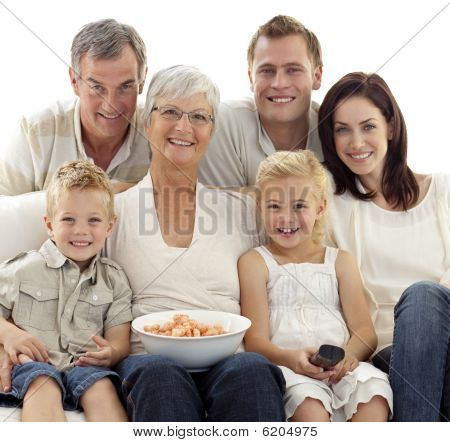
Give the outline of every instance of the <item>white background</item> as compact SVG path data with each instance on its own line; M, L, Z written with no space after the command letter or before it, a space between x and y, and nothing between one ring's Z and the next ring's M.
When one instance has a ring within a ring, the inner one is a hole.
M161 68L180 63L196 65L211 77L219 86L224 100L250 94L247 75L246 52L249 40L258 26L277 14L292 15L316 33L322 45L324 64L323 87L312 96L319 103L330 86L346 73L359 70L379 73L391 88L405 116L409 134L409 164L417 172L449 172L449 80L450 8L445 0L410 1L362 0L340 0L333 2L318 0L252 0L158 0L89 0L62 1L40 0L0 0L0 43L1 53L0 84L1 89L0 132L4 136L22 113L40 109L57 99L72 96L67 73L72 39L84 23L109 17L134 25L147 44L149 67L149 76Z

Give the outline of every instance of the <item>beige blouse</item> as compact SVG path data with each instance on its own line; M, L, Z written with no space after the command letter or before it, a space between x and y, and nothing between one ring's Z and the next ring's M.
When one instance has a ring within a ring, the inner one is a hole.
M353 198L347 191L344 195L337 196L330 192L330 242L343 249L350 251L355 257L361 271L368 301L378 338L378 351L393 343L394 308L404 290L415 282L426 280L438 283L443 282L449 274L450 262L450 175L437 174L432 176L432 181L425 197L419 205L405 212L384 210L372 202L366 202Z
M133 291L132 310L134 318L148 313L165 310L204 309L240 313L240 292L237 268L237 261L241 254L259 244L259 238L255 223L254 202L250 197L237 193L208 188L197 182L195 224L192 241L188 248L170 247L165 243L161 233L153 196L153 184L149 173L136 187L116 196L116 210L118 221L115 231L107 243L107 256L118 262L124 269L128 277ZM132 354L144 353L143 348L138 336L134 334L131 339Z

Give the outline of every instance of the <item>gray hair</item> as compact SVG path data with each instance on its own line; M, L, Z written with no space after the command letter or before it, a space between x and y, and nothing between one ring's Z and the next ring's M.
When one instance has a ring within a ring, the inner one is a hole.
M209 77L194 66L176 65L171 67L160 70L153 76L149 85L146 100L144 111L142 116L144 124L147 128L150 122L152 111L155 105L156 100L161 97L169 99L182 98L187 98L199 93L204 93L206 100L212 109L212 116L216 118L220 99L220 95L218 87L212 81Z
M139 72L139 80L143 81L145 77L145 73L147 64L145 43L133 27L119 22L113 19L105 19L89 23L83 26L73 40L71 50L71 62L72 68L77 76L80 76L79 68L81 57L84 55L97 59L107 59L116 57L120 55L124 47L129 44L135 53L138 62Z

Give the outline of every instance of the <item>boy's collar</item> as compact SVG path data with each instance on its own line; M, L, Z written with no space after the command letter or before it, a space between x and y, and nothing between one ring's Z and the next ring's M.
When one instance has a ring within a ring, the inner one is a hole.
M41 247L39 251L45 260L48 267L57 269L61 267L68 261L73 264L76 265L76 264L62 253L51 239L47 239ZM88 268L84 271L88 274L95 278L95 273L94 271L96 263L100 256L98 253L91 261Z

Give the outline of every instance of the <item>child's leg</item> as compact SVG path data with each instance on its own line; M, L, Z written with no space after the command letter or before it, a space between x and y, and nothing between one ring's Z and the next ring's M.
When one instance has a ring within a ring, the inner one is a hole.
M80 403L84 411L87 421L102 422L124 422L128 421L126 413L120 401L116 390L112 382L108 377L104 377L96 382L84 392L80 398Z
M351 421L354 422L385 422L388 420L389 412L389 406L387 400L381 396L377 395L372 397L370 401L366 403L359 403L356 411L353 415Z
M25 395L23 402L22 417L22 421L37 422L51 422L66 421L66 419L62 404L62 394L60 385L51 377L42 375L35 378L31 383Z
M308 397L297 407L294 413L290 420L296 422L329 422L331 417L320 400Z

